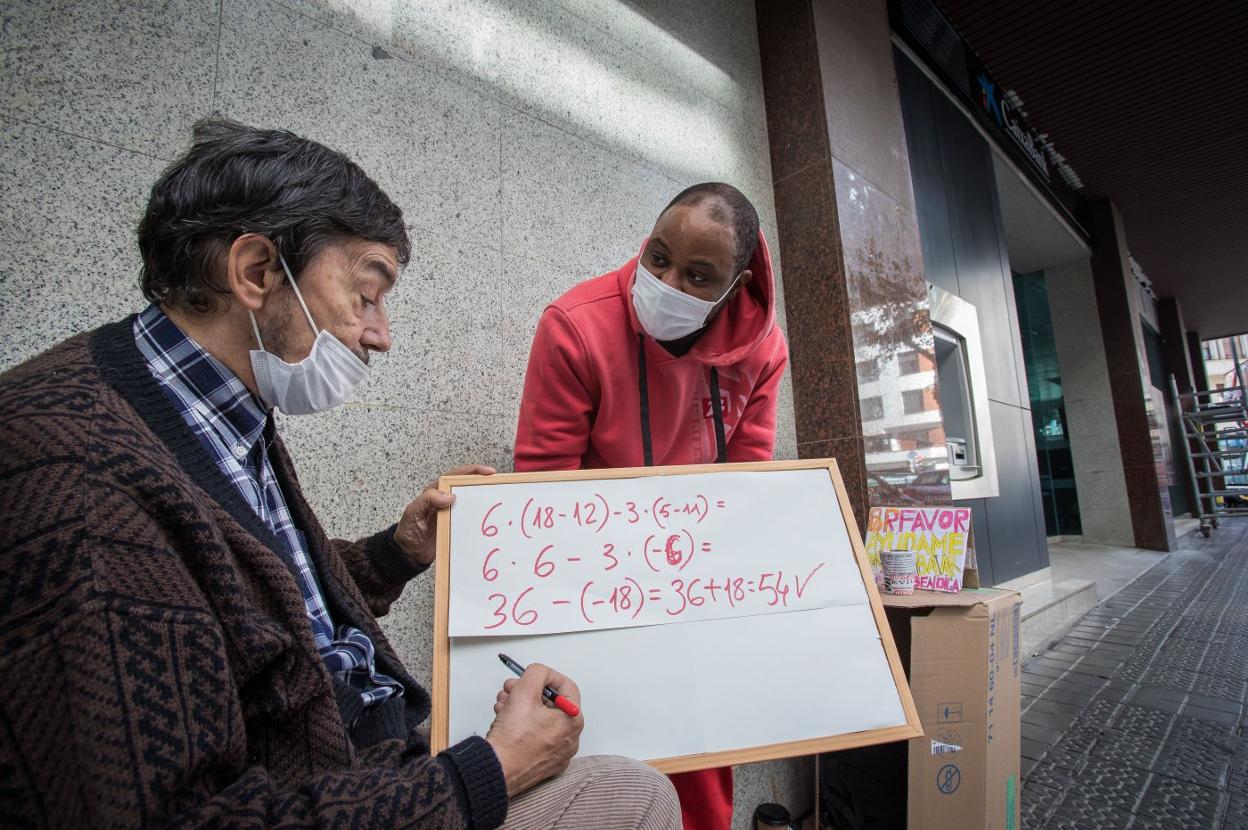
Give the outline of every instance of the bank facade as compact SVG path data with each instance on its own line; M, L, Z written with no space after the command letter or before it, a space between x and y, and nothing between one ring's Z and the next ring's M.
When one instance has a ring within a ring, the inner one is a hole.
M787 3L757 4L759 36L793 366L798 454L838 456L861 516L869 505L953 503L973 508L977 562L984 585L1020 584L1047 571L1051 538L1164 551L1175 546L1175 515L1190 511L1167 379L1172 374L1184 392L1203 380L1197 334L1185 330L1177 301L1160 300L1127 245L1128 231L1109 196L1088 196L1058 151L1061 135L1045 135L1028 123L1023 100L1003 85L941 10L928 0L897 0L866 4Z

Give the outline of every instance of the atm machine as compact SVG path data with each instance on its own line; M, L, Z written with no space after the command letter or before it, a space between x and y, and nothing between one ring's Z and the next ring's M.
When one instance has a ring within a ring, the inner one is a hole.
M954 500L995 497L999 495L998 479L978 317L974 305L951 293L929 283L930 315L935 343L936 371L948 454L951 495Z

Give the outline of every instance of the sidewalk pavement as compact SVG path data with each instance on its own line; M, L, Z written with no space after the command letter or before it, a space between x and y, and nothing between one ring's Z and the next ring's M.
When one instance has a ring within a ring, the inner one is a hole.
M1192 533L1180 540L1180 549L1087 614L1072 630L1024 665L1022 680L1022 828L1248 828L1248 734L1241 734L1248 683L1248 519L1225 519L1209 540Z

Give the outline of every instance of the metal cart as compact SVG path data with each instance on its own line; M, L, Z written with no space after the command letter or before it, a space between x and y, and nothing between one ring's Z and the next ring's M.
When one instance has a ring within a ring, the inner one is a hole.
M1179 394L1174 376L1170 376L1171 395L1180 412L1185 439L1182 448L1192 488L1197 495L1193 509L1194 515L1200 522L1200 531L1207 538L1221 516L1248 515L1248 435L1248 403L1239 355L1233 339L1231 343L1236 385L1225 389Z

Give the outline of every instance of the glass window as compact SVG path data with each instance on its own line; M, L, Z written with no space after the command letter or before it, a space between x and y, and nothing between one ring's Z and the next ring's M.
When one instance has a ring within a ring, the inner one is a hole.
M913 414L922 412L926 410L924 392L926 390L919 389L903 391L902 395L903 399L903 406L905 414Z
M887 436L864 436L864 443L866 452L889 452L894 450L892 437Z
M874 358L856 363L857 376L860 382L870 382L878 380L880 376L880 361Z
M901 375L905 375L914 374L922 371L919 352L905 352L898 356L898 361L899 371Z
M1081 526L1071 447L1069 438L1053 324L1043 271L1025 275L1015 274L1013 279L1036 450L1046 531L1048 535L1081 534Z
M882 419L884 415L882 398L878 396L872 397L861 399L861 410L863 421Z

